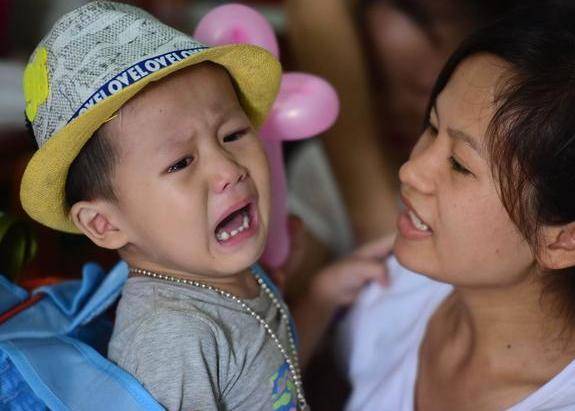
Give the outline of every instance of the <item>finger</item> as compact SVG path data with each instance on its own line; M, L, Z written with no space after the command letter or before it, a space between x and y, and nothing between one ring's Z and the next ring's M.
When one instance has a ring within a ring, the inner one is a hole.
M366 283L372 281L376 281L385 286L389 285L388 271L386 265L383 263L377 262L373 260L356 260L344 269L347 273L348 278L351 277L352 281L357 282L356 286L361 286Z
M374 281L387 288L390 284L390 281L387 268L383 263L376 270L372 271L366 271L363 276L364 280L364 283Z
M353 254L361 257L372 258L383 258L388 256L392 251L395 240L396 234L395 232L381 238L368 243L358 248Z

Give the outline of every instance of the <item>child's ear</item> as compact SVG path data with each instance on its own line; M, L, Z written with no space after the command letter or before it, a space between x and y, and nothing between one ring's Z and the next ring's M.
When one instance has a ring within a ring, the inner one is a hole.
M543 266L548 269L560 269L575 266L575 222L570 223L562 226L546 227L544 230L544 245L545 249L541 254L539 259Z
M99 200L94 201L81 201L76 203L71 207L69 215L76 227L98 246L109 249L119 249L127 244L128 240L124 232L112 222L112 207L108 202Z

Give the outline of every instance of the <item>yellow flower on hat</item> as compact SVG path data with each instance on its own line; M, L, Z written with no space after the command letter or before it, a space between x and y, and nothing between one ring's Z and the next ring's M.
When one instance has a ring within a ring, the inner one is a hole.
M46 64L47 60L47 50L43 47L38 49L33 59L26 67L24 72L23 83L24 93L26 104L26 114L31 123L35 119L39 106L46 101L49 93L48 73Z

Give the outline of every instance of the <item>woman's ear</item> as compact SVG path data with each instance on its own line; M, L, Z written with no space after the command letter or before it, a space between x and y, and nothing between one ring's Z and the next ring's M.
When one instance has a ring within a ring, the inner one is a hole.
M544 249L539 257L539 260L543 267L549 269L560 269L575 266L575 221L568 224L560 226L554 226L546 227L543 234L544 242Z
M76 227L98 246L109 249L119 249L126 245L128 241L126 234L113 222L113 207L109 202L102 200L95 200L91 201L81 201L74 204L70 210L69 215Z

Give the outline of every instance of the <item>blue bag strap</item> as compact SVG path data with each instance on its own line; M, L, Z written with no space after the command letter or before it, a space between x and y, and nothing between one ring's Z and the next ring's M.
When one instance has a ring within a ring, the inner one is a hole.
M283 300L282 293L259 264L255 264L251 266L252 272L260 277L266 285L274 294L283 305L286 312L290 313L288 308ZM299 345L299 340L293 317L289 313L289 318L290 328L295 341L296 346Z
M82 325L86 324L103 312L120 296L122 287L128 277L128 268L126 262L120 262L108 273L104 272L97 264L89 263L84 265L82 273L82 280L72 280L51 286L39 287L33 294L42 293L45 297L34 305L8 320L0 326L0 341L9 339L34 337L39 338L68 334Z
M109 272L105 272L100 266L94 263L87 263L82 268L82 281L69 281L53 286L40 287L34 292L42 292L52 299L53 303L58 306L70 321L69 327L73 329L80 325L85 324L104 311L120 296L121 290L128 277L128 265L121 260Z
M0 313L6 312L15 306L19 304L28 298L28 293L23 289L19 287L10 281L4 276L0 275Z
M143 387L135 378L104 358L86 344L65 336L42 338L28 338L0 341L0 349L6 354L36 395L41 400L53 411L98 411L104 409L112 411L159 411L164 409Z

